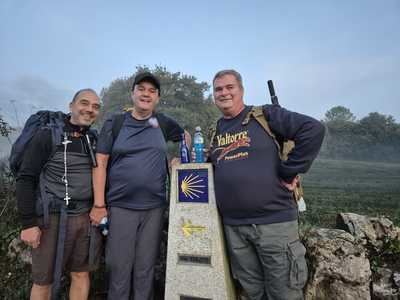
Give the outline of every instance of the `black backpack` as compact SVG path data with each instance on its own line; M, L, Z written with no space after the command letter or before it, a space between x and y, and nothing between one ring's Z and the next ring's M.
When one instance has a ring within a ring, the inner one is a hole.
M17 139L13 144L10 154L9 161L10 169L13 175L16 176L20 168L24 155L26 149L33 137L40 129L49 128L52 133L52 139L54 147L61 142L61 137L63 132L64 122L66 115L65 113L58 111L57 112L44 110L43 111L39 111L28 118L20 135Z

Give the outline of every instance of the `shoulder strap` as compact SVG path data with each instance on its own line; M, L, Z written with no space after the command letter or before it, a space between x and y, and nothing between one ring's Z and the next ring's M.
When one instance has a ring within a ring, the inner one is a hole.
M112 131L113 143L114 143L118 136L122 127L125 118L125 114L123 113L121 114L117 114L113 117L112 124Z
M217 135L217 129L218 121L216 121L209 127L208 132L209 142L209 146L212 147L213 145L214 140L216 135Z
M42 116L44 124L41 128L46 128L50 129L51 133L52 145L52 151L48 159L48 162L52 157L56 151L57 146L62 143L62 137L64 133L65 119L67 115L62 112L58 111L54 112L50 111L45 111Z
M51 131L50 135L51 143L51 151L45 163L42 168L40 177L39 182L44 182L42 176L42 175L44 171L47 167L50 161L56 153L57 152L57 148L62 142L64 132L63 128L57 127L48 127L48 131L49 129ZM47 194L43 192L42 194L41 192L41 194L43 201L47 200L45 199ZM45 221L45 226L47 226L48 222L48 217L47 220L47 225L46 222L46 218ZM45 202L44 209L46 209L45 205L49 206L47 201L47 205ZM44 191L44 185L43 187L43 191ZM47 214L48 216L48 211Z
M242 123L242 125L247 125L250 119L250 118L254 118L260 125L265 131L273 140L277 147L279 155L281 159L283 158L282 154L282 150L280 145L276 137L276 136L271 129L269 125L266 117L261 106L253 106L246 116Z
M167 118L164 114L160 113L156 112L158 113L155 113L155 116L158 122L160 128L162 132L165 142L167 142ZM165 161L167 173L167 177L171 180L171 178L169 170L169 166L167 156L165 160Z
M98 129L94 129L90 128L87 132L87 133L89 136L91 138L96 141L97 141L99 134L97 130Z
M167 117L162 113L157 113L159 112L155 113L155 116L157 120L164 137L165 141L167 141Z
M264 115L263 107L259 106L255 106L249 111L241 125L247 125L250 119L250 118L254 118L274 141L277 147L280 159L283 160L287 160L287 156L288 154L294 146L293 141L288 141L284 143L282 148L275 135L272 131L269 125L265 113ZM296 203L302 198L304 193L303 188L300 181L299 184L295 189L293 193Z

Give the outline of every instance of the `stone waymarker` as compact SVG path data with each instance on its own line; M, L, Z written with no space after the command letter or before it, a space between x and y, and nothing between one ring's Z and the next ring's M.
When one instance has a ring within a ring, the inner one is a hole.
M169 221L168 244L165 300L229 300L236 299L233 284L231 280L228 262L226 258L223 231L217 210L215 200L212 165L207 163L198 163L194 164L183 164L173 168L171 176L170 206Z

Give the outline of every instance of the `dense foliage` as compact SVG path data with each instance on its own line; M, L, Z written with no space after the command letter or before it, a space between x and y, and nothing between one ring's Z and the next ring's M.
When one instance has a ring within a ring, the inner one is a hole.
M327 158L378 161L400 162L400 124L396 123L393 117L389 115L385 115L375 112L371 113L367 116L357 121L353 115L346 107L338 106L333 108L326 113L324 122L326 126L327 131L323 147L321 153L321 157Z
M29 294L29 266L25 265L17 256L11 257L7 255L10 254L9 245L13 239L19 235L19 227L17 221L17 214L15 198L15 181L11 174L5 159L0 160L0 284L1 288L0 295L0 299L27 299ZM0 136L8 138L9 134L11 133L12 129L0 116Z
M108 88L103 89L101 93L104 114L100 118L100 123L111 113L120 112L125 108L132 107L132 101L130 97L130 93L133 81L136 74L144 71L150 71L160 79L161 85L161 92L160 101L157 110L166 114L178 121L186 129L193 133L196 126L200 126L206 131L211 124L220 115L212 100L211 96L205 96L210 87L206 82L197 82L196 77L178 72L173 73L168 71L165 67L156 66L153 70L147 67L139 66L136 70L135 74L127 78L118 79L113 81Z

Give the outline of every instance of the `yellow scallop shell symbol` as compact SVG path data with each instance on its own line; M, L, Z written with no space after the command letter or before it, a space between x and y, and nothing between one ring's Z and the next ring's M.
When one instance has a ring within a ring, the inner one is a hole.
M194 197L199 198L200 198L200 194L204 193L203 189L207 186L200 184L204 181L203 179L199 179L199 175L195 175L191 174L189 175L184 177L184 178L181 183L181 189L185 196L191 198L189 199L194 199Z

